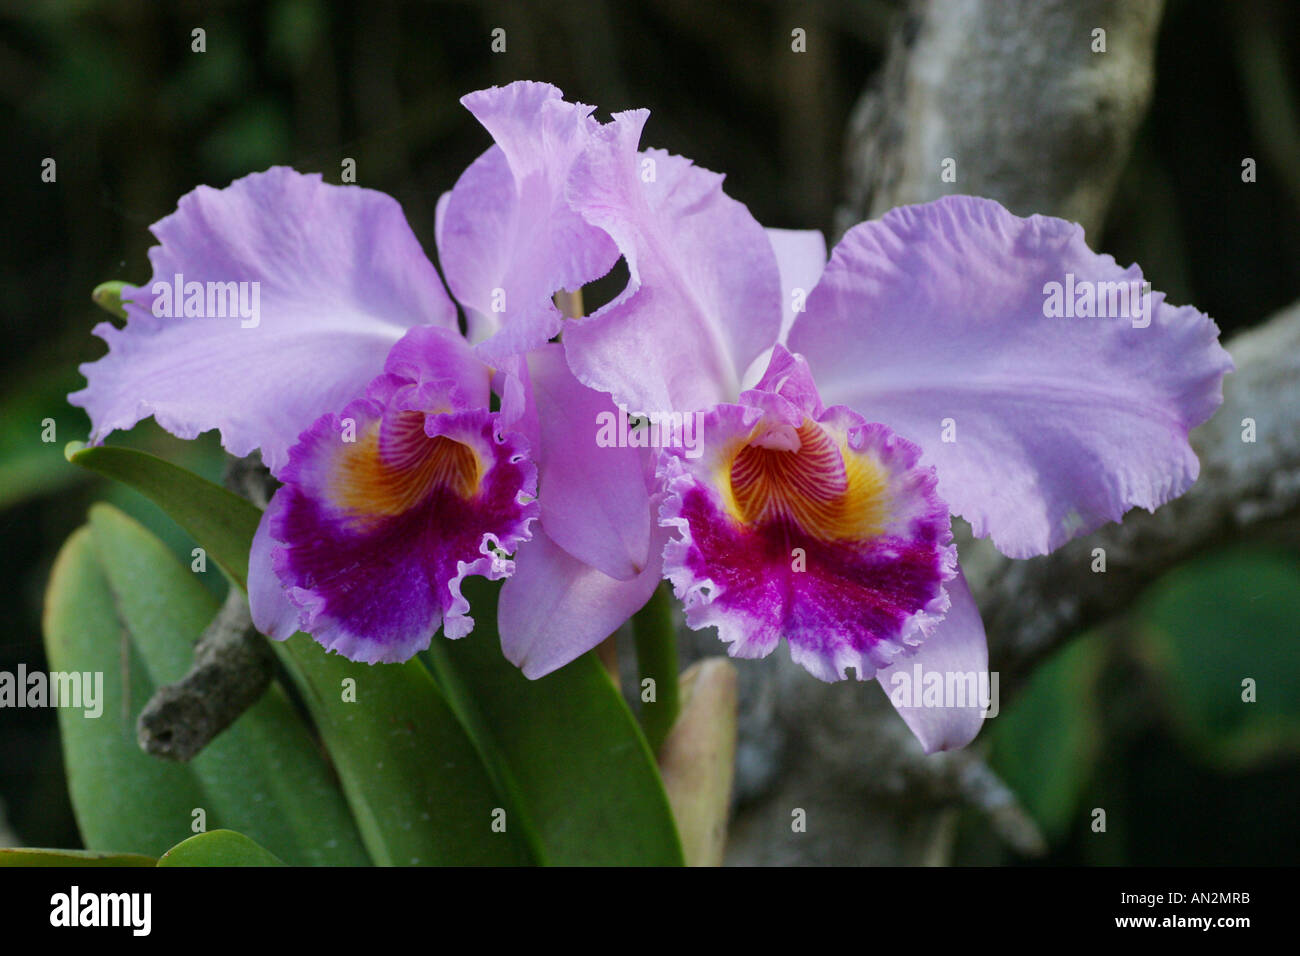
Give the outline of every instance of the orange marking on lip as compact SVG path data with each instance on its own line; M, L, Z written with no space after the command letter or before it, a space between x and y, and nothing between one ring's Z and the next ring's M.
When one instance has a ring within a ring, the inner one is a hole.
M378 422L372 424L355 444L345 447L334 481L332 496L337 506L366 519L404 514L436 488L446 488L465 500L473 497L478 491L484 468L478 453L468 445L443 436L430 438L424 432L425 415L420 412L400 412L381 426Z
M732 458L727 475L734 516L751 526L772 522L788 522L818 540L829 541L866 538L881 533L886 523L888 511L886 476L877 464L853 452L817 424L806 418L797 431L801 447L795 452L748 443L740 446Z

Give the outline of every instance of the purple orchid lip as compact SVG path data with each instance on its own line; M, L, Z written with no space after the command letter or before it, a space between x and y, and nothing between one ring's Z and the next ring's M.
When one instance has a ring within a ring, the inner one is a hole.
M697 462L669 450L660 469L670 493L661 511L661 522L678 532L665 551L665 571L686 607L688 624L695 628L714 625L734 657L766 656L784 636L795 661L823 680L844 679L850 666L863 681L917 645L942 618L949 605L944 586L956 573L947 506L935 494L933 469L918 466L919 448L845 408L822 408L804 364L780 349L773 369L758 387L742 395L743 405L720 405L706 416L706 452Z
M755 527L778 526L789 533L826 543L870 537L879 533L883 525L885 505L883 487L885 480L879 469L860 458L847 458L834 438L823 425L806 418L797 427L783 422L765 427L760 425L732 459L727 478L735 514L742 523Z
M511 573L514 564L504 556L529 537L529 523L537 515L535 467L527 459L524 438L502 430L499 414L473 405L487 382L487 368L475 373L468 345L456 336L431 328L411 332L390 354L387 372L372 382L365 397L349 404L341 414L320 417L291 450L281 486L265 514L254 549L254 564L271 568L280 588L259 587L250 593L255 623L276 639L304 629L328 649L368 662L405 660L427 646L440 625L449 638L463 637L473 626L459 583L470 573L498 579ZM469 380L440 377L464 368L472 371Z

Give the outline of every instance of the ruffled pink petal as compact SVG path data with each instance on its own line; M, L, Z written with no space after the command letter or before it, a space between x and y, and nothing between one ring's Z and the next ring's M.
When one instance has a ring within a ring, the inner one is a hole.
M1142 273L1088 249L1080 226L1047 217L1017 218L990 200L951 196L929 204L903 208L850 230L837 246L816 290L790 333L791 348L805 355L827 401L849 405L870 420L883 422L924 449L924 461L938 469L940 496L1012 558L1042 554L1139 506L1151 510L1186 491L1198 474L1198 462L1187 441L1189 430L1207 419L1221 402L1221 378L1232 367L1211 320L1191 307L1170 307L1159 292L1142 299Z
M611 394L634 412L698 411L737 397L742 375L752 361L777 340L781 323L781 281L771 241L746 208L722 192L722 177L660 150L636 151L647 112L615 113L614 122L598 131L570 181L569 198L577 212L613 237L629 268L630 282L619 296L591 316L565 326L564 341L571 368L583 383Z
M440 625L448 638L464 637L474 626L460 584L468 574L501 579L514 569L508 555L530 536L529 522L537 515L535 471L522 436L502 430L498 414L464 404L488 375L485 366L461 384L444 373L457 367L454 351L468 348L457 337L419 328L391 354L388 371L374 380L363 398L317 420L292 449L279 489L260 527L249 571L255 623L272 637L284 638L295 630L307 631L326 648L360 662L403 661L425 648ZM290 620L281 599L272 594L264 571L267 563L297 618Z
M441 263L453 293L465 308L470 336L484 360L495 363L543 344L557 333L564 318L551 301L554 292L563 289L574 290L608 272L619 256L610 237L578 216L564 200L565 183L597 122L590 117L593 107L564 102L560 90L547 84L522 81L473 93L461 100L493 137L495 144L471 164L437 206L436 233Z
M660 522L677 530L664 552L665 572L684 604L690 627L716 626L733 657L765 657L784 636L796 661L822 680L844 679L850 666L864 680L927 637L949 606L944 584L956 573L947 506L935 495L933 470L917 466L920 450L879 424L871 424L842 406L822 410L799 362L778 349L778 356L789 360L758 390L745 393L746 405L719 405L705 417L706 453L696 461L669 450L660 469L668 491Z
M278 474L297 435L323 413L341 407L381 371L387 352L409 327L425 324L455 330L455 309L396 201L384 194L353 186L334 186L284 167L241 178L222 190L201 187L181 198L176 211L151 227L161 244L150 250L152 280L130 293L126 327L101 322L94 331L109 344L107 356L82 366L88 385L68 398L91 414L93 442L152 415L167 430L186 439L217 427L228 452L242 456L260 447L270 469ZM179 282L179 302L167 291Z

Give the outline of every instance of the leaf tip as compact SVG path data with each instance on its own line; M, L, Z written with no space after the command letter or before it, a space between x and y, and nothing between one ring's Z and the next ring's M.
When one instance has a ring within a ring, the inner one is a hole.
M101 308L113 315L124 320L127 316L122 301L122 293L128 284L120 280L113 280L101 283L95 287L91 294L92 301Z

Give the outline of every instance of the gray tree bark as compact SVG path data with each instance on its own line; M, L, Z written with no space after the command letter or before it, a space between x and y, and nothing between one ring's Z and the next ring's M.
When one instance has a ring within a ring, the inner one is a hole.
M838 214L838 231L900 205L929 201L951 192L993 197L1018 215L1049 214L1081 223L1090 236L1097 236L1135 133L1147 111L1154 80L1154 47L1164 0L912 0L893 38L885 69L860 100L852 116L846 144L847 201ZM955 182L944 178L948 160Z

